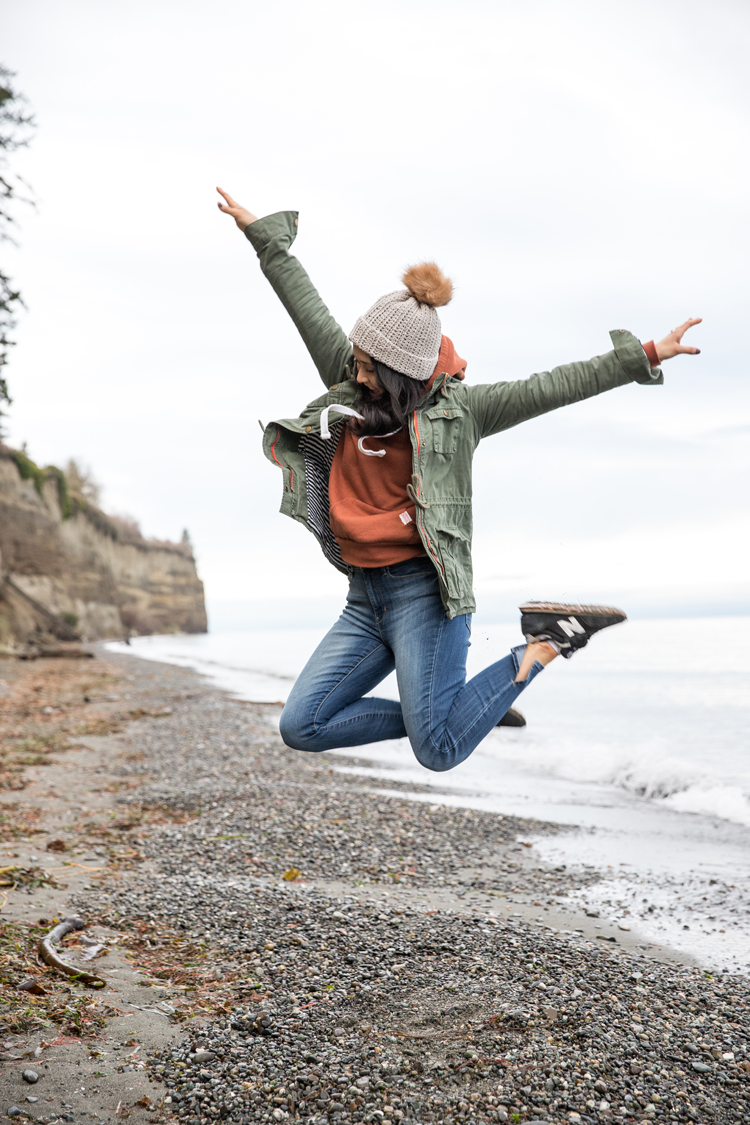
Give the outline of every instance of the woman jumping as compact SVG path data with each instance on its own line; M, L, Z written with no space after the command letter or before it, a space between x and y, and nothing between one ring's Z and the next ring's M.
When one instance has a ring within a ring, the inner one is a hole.
M465 760L506 713L535 676L560 654L568 658L600 630L625 620L624 612L609 607L536 602L521 606L521 627L526 643L466 682L466 662L474 603L472 587L472 457L480 440L547 412L632 382L650 386L664 382L659 363L680 354L698 354L699 349L681 345L682 334L701 319L690 319L659 342L642 344L626 329L611 332L613 350L592 360L564 365L521 381L466 385L465 364L442 331L437 309L452 300L452 285L433 262L411 267L402 278L405 288L382 296L356 323L349 337L333 319L298 260L288 252L297 234L297 213L283 212L258 219L219 188L224 201L217 206L235 220L257 252L262 269L296 325L327 390L296 418L271 423L264 429L264 452L283 474L282 512L306 526L317 538L327 559L350 580L346 607L298 677L280 719L281 735L290 748L315 752L407 737L419 762L430 770L447 771ZM367 696L395 667L400 701Z

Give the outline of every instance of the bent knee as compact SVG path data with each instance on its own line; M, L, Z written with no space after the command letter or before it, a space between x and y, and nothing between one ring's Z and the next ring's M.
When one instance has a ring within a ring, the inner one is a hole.
M454 749L443 750L431 744L421 745L416 746L412 744L413 751L418 762L425 768L433 772L445 772L455 767L461 760Z
M311 752L318 752L324 749L319 743L313 724L287 706L282 711L279 722L279 729L283 742L289 747L296 750Z

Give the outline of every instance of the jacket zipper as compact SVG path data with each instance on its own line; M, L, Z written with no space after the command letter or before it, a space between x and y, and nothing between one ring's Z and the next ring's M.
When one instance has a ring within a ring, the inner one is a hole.
M277 425L277 435L271 447L271 451L273 459L282 469L282 474L285 468L276 456L275 452L275 448L280 436L280 427ZM291 492L293 492L293 471L290 467L289 471L290 475L289 480L290 481L289 486Z
M283 470L283 465L278 459L275 454L275 448L278 441L280 437L280 428L281 427L277 426L277 434L275 439L272 444L271 451L273 459Z
M445 582L445 572L442 564L436 554L424 526L424 510L422 505L418 503L416 507L417 520L421 520L421 527L422 533L434 562L439 568ZM421 437L419 431L417 417L417 412L415 409L414 414L414 426L417 439L417 458L418 460L421 447ZM421 495L421 477L417 473L417 500Z

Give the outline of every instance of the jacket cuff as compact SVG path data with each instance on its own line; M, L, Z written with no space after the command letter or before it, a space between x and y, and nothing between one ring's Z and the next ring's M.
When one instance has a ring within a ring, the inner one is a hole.
M654 340L651 340L642 345L645 353L649 361L651 368L654 369L658 368L660 364Z
M280 238L288 248L296 238L298 222L298 211L287 211L272 214L256 220L245 228L244 234L259 255L269 243Z
M643 385L655 385L664 383L663 374L660 368L651 368L648 358L641 343L633 334L626 330L611 330L610 336L618 358L624 370L632 380Z

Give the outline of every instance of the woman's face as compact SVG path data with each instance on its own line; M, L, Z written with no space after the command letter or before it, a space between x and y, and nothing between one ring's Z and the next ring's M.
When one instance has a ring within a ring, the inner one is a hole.
M355 358L357 362L357 370L356 381L361 384L367 387L374 399L381 396L383 392L383 388L378 379L376 371L370 356L356 345L352 345Z

